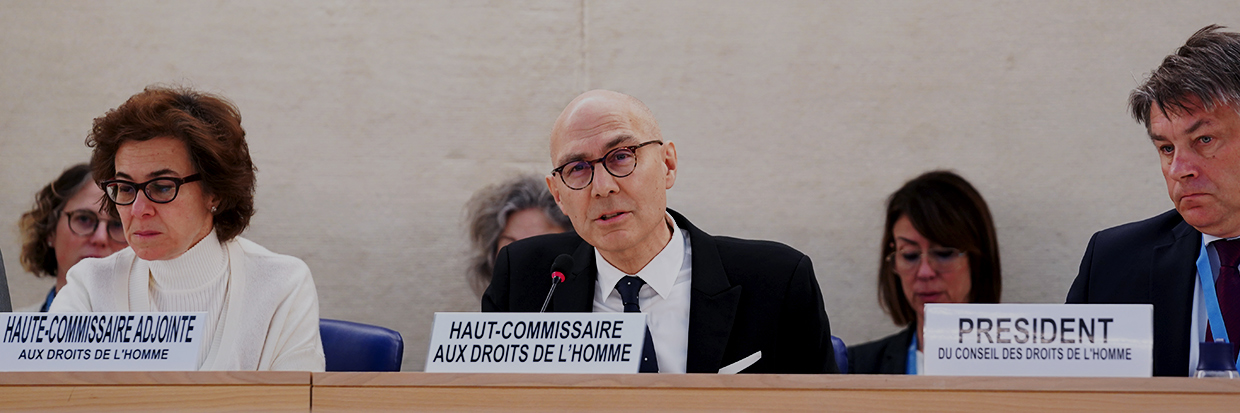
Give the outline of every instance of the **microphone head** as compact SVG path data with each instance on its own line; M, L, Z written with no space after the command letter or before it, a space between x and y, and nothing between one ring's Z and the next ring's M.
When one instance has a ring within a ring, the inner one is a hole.
M565 275L570 273L574 263L574 260L570 254L561 254L555 259L551 268L552 273L552 277L557 279L562 282L565 281Z

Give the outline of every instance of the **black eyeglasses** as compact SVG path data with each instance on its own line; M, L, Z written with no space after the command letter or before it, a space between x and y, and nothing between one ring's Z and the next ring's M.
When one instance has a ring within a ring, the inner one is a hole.
M621 178L628 176L635 170L637 159L635 152L638 149L651 144L663 145L663 141L653 140L636 145L614 148L602 157L594 160L584 160L572 161L552 170L552 174L559 174L565 185L574 190L579 190L583 189L591 184L594 176L594 164L601 162L605 170L614 177Z
M92 236L98 230L100 221L106 222L106 232L111 240L120 243L126 243L123 226L121 221L117 219L101 219L99 215L92 211L84 209L66 212L70 230L75 234L82 236Z
M960 259L967 256L967 253L956 248L936 247L923 252L922 250L914 250L894 251L887 256L887 260L893 263L895 270L899 273L914 273L920 267L923 257L926 257L932 270L939 272L951 272L959 268L966 260Z
M201 180L201 174L194 174L183 178L163 177L154 179L141 183L136 183L124 180L109 180L101 183L104 191L111 201L118 205L129 205L135 202L138 192L142 191L150 201L162 204L172 202L178 194L181 185Z

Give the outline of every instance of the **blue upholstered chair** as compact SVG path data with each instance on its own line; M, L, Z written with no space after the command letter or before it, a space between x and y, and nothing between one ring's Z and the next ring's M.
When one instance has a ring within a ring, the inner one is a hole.
M403 339L399 332L387 328L341 320L320 319L320 332L326 359L326 371L400 371L404 346Z
M834 350L834 354L840 374L847 374L849 371L847 347L841 339L835 336L831 337Z

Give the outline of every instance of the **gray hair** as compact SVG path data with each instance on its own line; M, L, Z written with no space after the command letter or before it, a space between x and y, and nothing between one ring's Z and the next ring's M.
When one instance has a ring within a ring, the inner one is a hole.
M543 178L529 174L518 176L496 185L491 185L476 192L466 205L468 217L471 247L468 270L468 276L471 286L475 292L481 294L490 283L495 263L499 238L504 229L511 214L523 210L533 208L541 210L550 222L567 230L573 228L569 218L562 213L549 191Z
M1163 60L1162 64L1150 74L1147 80L1130 94L1129 104L1133 118L1149 128L1151 111L1156 103L1164 115L1186 112L1194 106L1193 98L1200 99L1204 110L1213 110L1216 105L1234 105L1240 101L1240 34L1220 31L1224 26L1210 25L1199 30L1190 37L1185 44Z

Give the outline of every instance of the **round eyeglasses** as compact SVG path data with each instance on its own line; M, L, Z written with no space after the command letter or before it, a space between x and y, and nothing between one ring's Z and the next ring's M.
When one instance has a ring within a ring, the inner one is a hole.
M98 231L100 222L106 223L106 231L110 239L115 242L122 243L126 243L124 230L122 222L117 219L101 219L99 215L92 211L84 209L69 212L65 214L68 220L70 230L75 234L82 236L92 236Z
M895 270L899 273L912 273L917 271L921 264L923 256L927 257L930 268L937 272L950 272L959 269L966 260L962 259L968 254L956 248L936 247L924 252L920 250L914 250L896 251L887 256L887 260L893 264Z
M124 180L109 180L101 183L105 193L111 201L118 205L129 205L135 202L139 191L143 192L150 201L162 204L172 202L178 194L181 185L201 180L201 174L194 174L183 178L165 177L153 179L142 183L136 183Z
M622 178L628 176L635 170L637 161L636 150L651 144L663 145L661 140L652 140L637 145L618 147L611 150L602 157L594 160L582 160L572 161L552 170L552 174L558 174L565 185L574 190L579 190L583 189L591 184L594 176L594 163L601 163L608 173L617 178Z

